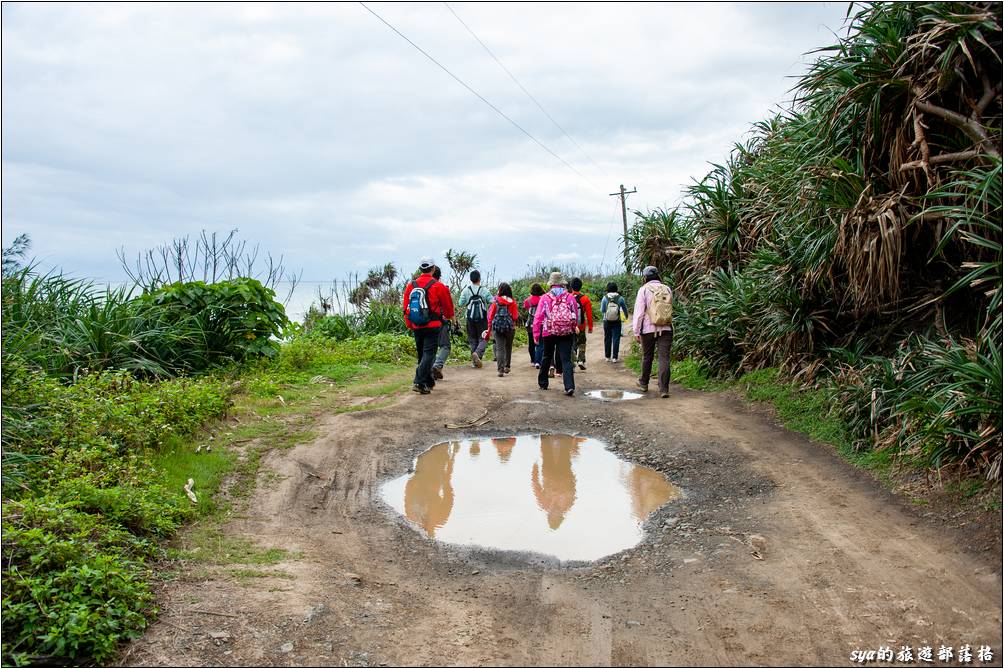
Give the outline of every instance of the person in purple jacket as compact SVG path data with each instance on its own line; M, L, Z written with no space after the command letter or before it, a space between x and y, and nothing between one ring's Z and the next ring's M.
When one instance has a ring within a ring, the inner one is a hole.
M669 398L670 368L670 359L673 331L672 324L653 324L649 310L656 292L668 293L671 301L672 293L670 288L661 282L657 268L652 265L643 269L643 284L638 291L634 307L632 326L636 341L641 344L642 354L641 375L636 384L642 391L647 392L656 350L658 350L658 380L661 398Z

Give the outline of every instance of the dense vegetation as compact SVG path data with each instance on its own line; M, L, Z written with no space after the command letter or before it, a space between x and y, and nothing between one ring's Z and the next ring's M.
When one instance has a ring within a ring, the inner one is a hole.
M717 379L747 378L755 399L778 400L796 423L808 413L830 414L803 429L814 436L870 454L895 454L912 462L1000 479L1002 454L1001 179L1001 6L993 3L870 4L851 17L847 37L827 49L799 84L793 108L759 124L728 160L692 186L678 208L640 213L625 242L636 265L656 264L676 289L676 349L690 385L716 388ZM180 486L192 474L198 490L212 489L229 463L225 451L193 468L188 441L212 420L225 416L240 392L272 398L312 383L335 384L412 364L415 348L400 319L401 282L392 264L372 271L345 299L352 309L335 315L324 302L301 324L290 324L268 284L284 273L270 261L262 283L246 276L242 243L203 235L204 267L176 265L186 245L140 256L134 270L142 289L110 291L58 275L43 275L22 263L28 239L20 238L4 252L2 310L3 534L2 660L5 664L108 663L121 642L140 633L154 612L149 563L180 524L213 508L211 502L190 503ZM637 275L601 276L566 267L566 277L579 274L597 310L608 280L617 282L630 303L639 283ZM446 280L456 292L477 260L474 254L450 250ZM511 284L520 303L549 268L537 268ZM799 393L792 382L817 386L811 393ZM462 359L464 347L456 341L453 359Z
M112 659L121 643L141 632L154 612L149 561L162 555L161 540L171 535L180 524L215 507L209 496L193 505L181 490L188 476L194 479L197 491L212 491L233 459L225 449L197 460L189 441L209 422L226 415L238 391L275 397L281 384L323 375L326 383L335 383L381 366L413 359L413 340L402 334L381 334L336 345L325 338L296 336L273 292L256 280L240 277L210 283L191 281L153 286L144 291L108 290L56 274L41 275L22 262L29 240L22 238L4 252L2 320L3 519L3 664L104 663ZM276 338L292 334L282 346Z
M996 3L875 3L850 16L847 36L826 49L798 84L793 108L758 124L725 162L688 188L685 201L675 209L640 213L626 241L637 265L657 264L677 289L676 352L699 360L709 374L730 378L757 369L779 367L792 378L827 388L849 426L857 449L891 449L908 460L939 468L949 465L1000 480L1002 459L1001 264L1001 6Z

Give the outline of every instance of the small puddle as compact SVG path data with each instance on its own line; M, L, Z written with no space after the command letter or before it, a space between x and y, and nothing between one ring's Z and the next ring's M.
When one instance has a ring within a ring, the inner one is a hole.
M639 544L643 537L642 524L653 511L682 493L655 470L622 460L596 439L559 434L454 441L437 444L417 457L414 472L392 480L381 486L381 498L432 538L448 543L505 550L541 553L563 560L592 561Z
M641 399L644 396L640 393L614 389L598 389L588 391L584 394L588 397L595 399L606 401L621 401Z

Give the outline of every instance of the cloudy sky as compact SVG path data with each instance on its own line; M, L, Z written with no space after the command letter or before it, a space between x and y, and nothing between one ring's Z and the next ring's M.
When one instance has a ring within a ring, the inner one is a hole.
M613 193L621 183L638 189L628 207L642 209L675 204L683 184L706 173L755 122L789 99L793 78L805 70L810 50L832 43L843 22L847 4L478 4L373 3L370 7L573 167L562 164L358 4L8 4L2 7L2 229L5 245L19 232L31 233L34 255L46 266L108 281L124 277L114 253L121 246L131 255L181 235L232 228L303 270L304 280L329 280L391 260L410 270L424 253L440 258L447 247L472 250L501 276L521 273L531 262L616 263L621 220ZM515 84L453 14L452 8L576 142L570 141Z

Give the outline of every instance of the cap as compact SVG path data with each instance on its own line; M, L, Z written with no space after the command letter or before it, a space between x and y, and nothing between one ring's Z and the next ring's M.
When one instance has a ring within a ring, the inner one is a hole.
M654 266L649 265L645 267L642 272L643 278L657 277L659 274L658 269Z
M435 265L433 258L427 256L420 258L420 264L419 266L421 270L427 270L433 268Z

